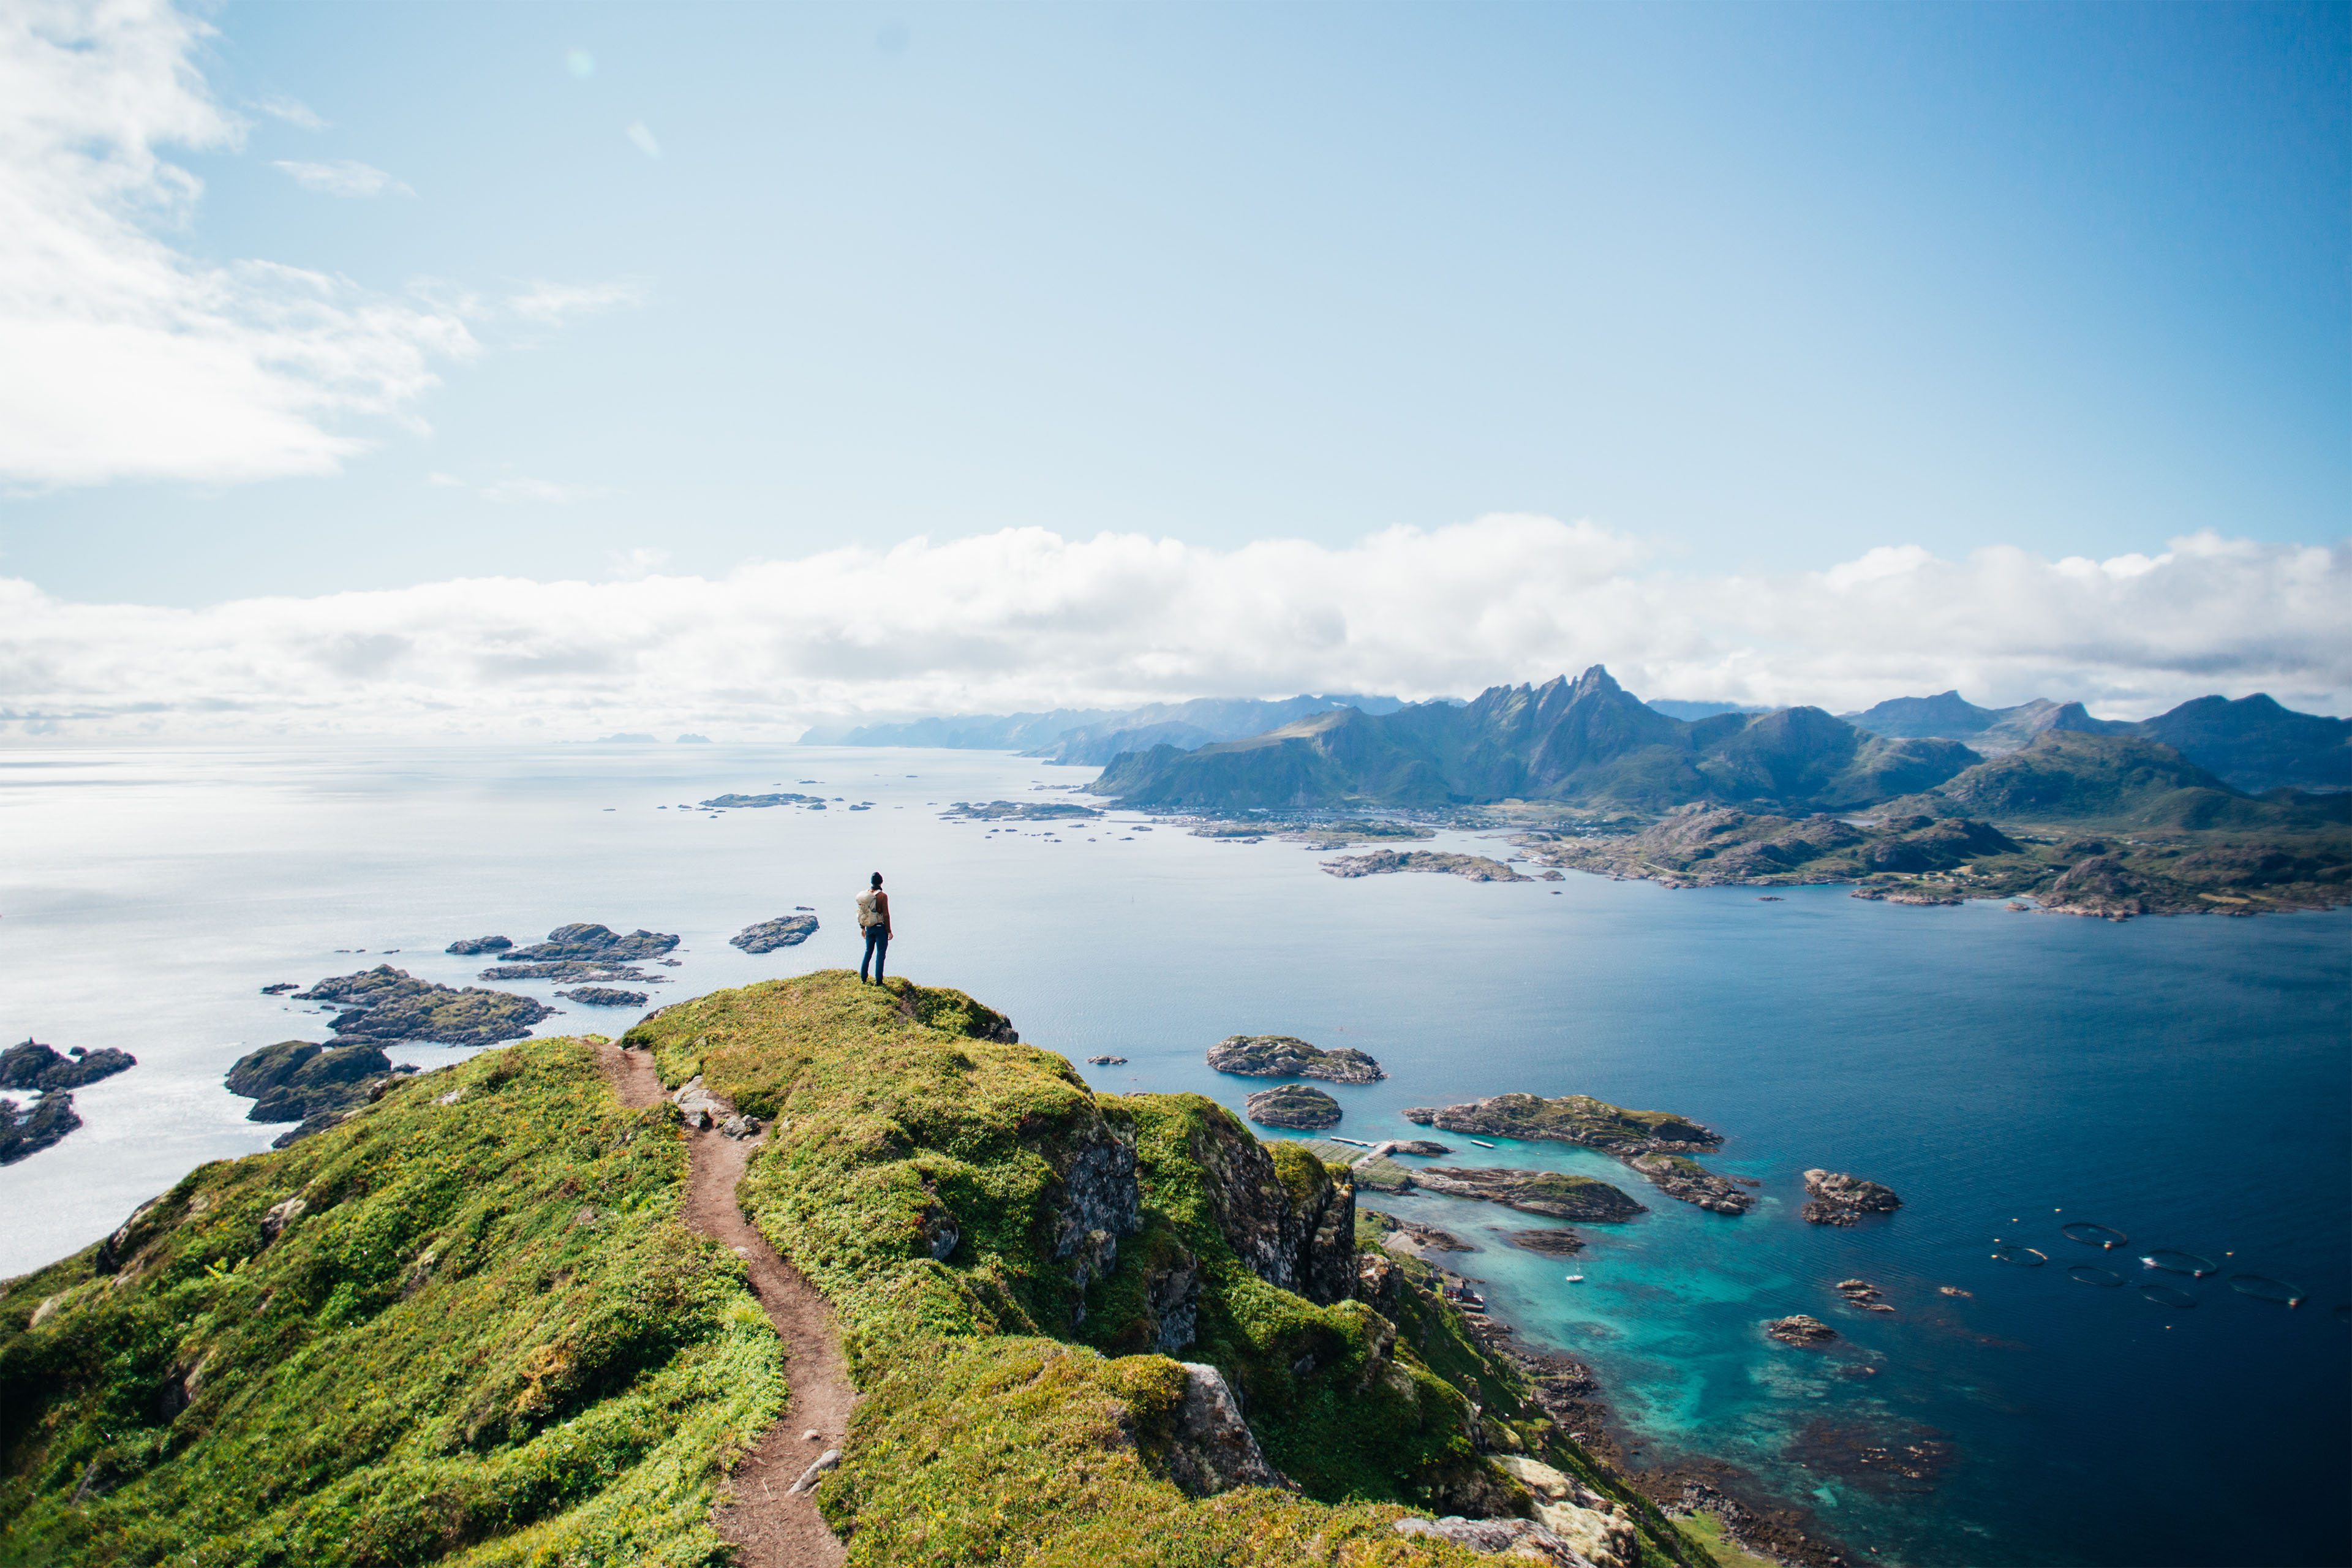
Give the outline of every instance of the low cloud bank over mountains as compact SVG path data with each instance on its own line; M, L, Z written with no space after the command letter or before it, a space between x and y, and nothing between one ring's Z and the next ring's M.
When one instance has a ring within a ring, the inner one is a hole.
M2295 709L2340 714L2352 705L2348 550L2189 536L2155 556L2048 560L2006 546L1945 562L1916 547L1884 548L1823 571L1755 575L1661 565L1642 540L1589 523L1502 514L1433 531L1394 528L1342 548L1277 540L1222 551L1129 534L1071 541L1037 528L750 564L723 578L660 575L603 583L459 578L394 590L238 601L199 609L63 603L25 581L0 579L0 733L71 738L359 733L584 739L608 731L683 725L724 740L791 739L807 726L925 713L1128 708L1197 697L1371 691L1420 700L1605 664L1642 696L1853 711L1898 696L1958 688L1979 701L2082 700L2095 716L2137 719L2204 694L2267 691Z

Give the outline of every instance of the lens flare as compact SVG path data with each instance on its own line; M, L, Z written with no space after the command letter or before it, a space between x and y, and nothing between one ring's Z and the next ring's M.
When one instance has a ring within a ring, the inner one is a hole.
M577 79L584 80L592 77L595 70L595 64L593 55L584 48L573 47L565 52L564 58L565 65L570 73Z

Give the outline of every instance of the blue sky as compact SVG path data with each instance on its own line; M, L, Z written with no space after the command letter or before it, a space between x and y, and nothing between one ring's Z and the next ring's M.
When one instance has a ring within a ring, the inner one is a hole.
M2348 353L2345 6L1205 6L226 5L197 61L219 100L254 124L242 147L171 154L205 182L183 248L334 272L387 295L626 281L643 300L549 331L509 328L401 410L431 428L343 420L374 446L333 474L226 485L134 479L12 496L1 568L67 595L191 603L258 588L306 593L432 580L453 568L601 576L612 553L657 548L680 570L1014 525L1139 531L1212 545L1291 535L1336 543L1394 523L1431 528L1497 510L1592 518L1720 564L1821 565L1885 543L1957 552L1990 542L2103 557L2205 526L2250 538L2330 542L2346 531ZM380 169L415 192L352 198L304 189L275 164L344 160ZM248 107L291 98L329 123L310 131ZM569 500L492 500L479 492L519 479Z
M1311 546L1326 577L1386 531L1456 530L1499 513L1590 522L1608 574L1700 583L1722 605L1800 574L1848 583L1958 571L1992 608L2037 601L1972 552L2019 551L2061 588L2084 556L2122 582L2192 534L2263 552L2264 587L2134 589L2200 633L2175 647L2057 655L1861 647L1820 682L1967 680L1982 700L2069 679L2121 704L2259 681L2339 703L2349 656L2309 652L2345 605L2352 7L2238 5L223 5L199 13L134 0L102 15L89 0L31 0L6 35L17 81L54 89L15 132L16 195L63 237L0 243L0 574L57 604L200 607L261 594L303 602L487 577L623 584L1039 529L1067 543L1129 534L1234 562L1270 541ZM1794 697L1805 681L1726 673L1789 644L1783 626L1705 630L1702 649L1643 654L1694 696ZM1496 679L1573 657L1635 658L1597 636L1518 644L1490 660ZM1198 670L1095 694L1193 694ZM1462 557L1508 563L1508 525ZM943 678L891 701L951 701ZM1276 660L1256 685L1317 675Z

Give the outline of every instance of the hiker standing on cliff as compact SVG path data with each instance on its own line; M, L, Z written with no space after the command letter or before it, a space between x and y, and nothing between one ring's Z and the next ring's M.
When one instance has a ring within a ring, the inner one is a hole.
M877 871L871 875L869 889L857 896L858 923L864 934L866 946L860 967L861 983L866 981L867 965L871 964L873 984L881 984L887 950L892 933L888 896L882 890L883 876Z

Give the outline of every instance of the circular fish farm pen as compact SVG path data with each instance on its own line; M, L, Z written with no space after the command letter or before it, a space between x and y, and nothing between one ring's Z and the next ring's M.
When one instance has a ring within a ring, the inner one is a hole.
M2125 1282L2122 1277L2111 1270L2093 1265L2081 1264L2068 1267L2066 1271L2071 1279L2084 1284L2106 1288L2119 1287Z
M2105 1249L2113 1249L2127 1244L2130 1238L2127 1235L2113 1227L2091 1222L2076 1221L2061 1226L2062 1232L2071 1240Z
M2197 1304L2195 1298L2174 1287L2160 1283L2143 1283L2139 1288L2139 1293L2147 1300L2160 1306L2176 1309L2193 1309Z
M2048 1262L2047 1256L2038 1250L2017 1244L2010 1243L1997 1245L1990 1255L1994 1260L2026 1268L2038 1268Z
M2268 1277L2252 1274L2238 1274L2231 1277L2228 1282L2233 1290L2257 1299L2279 1302L2291 1307L2300 1306L2305 1298L2304 1292L2293 1286Z
M2219 1273L2219 1265L2200 1256L2175 1249L2157 1249L2144 1256L2141 1260L2146 1266L2196 1278L2204 1278Z

